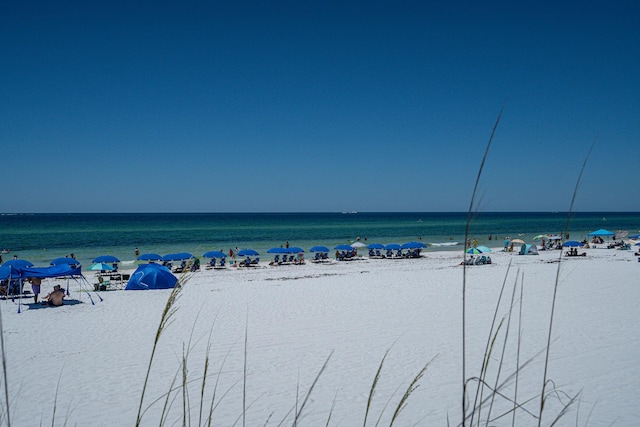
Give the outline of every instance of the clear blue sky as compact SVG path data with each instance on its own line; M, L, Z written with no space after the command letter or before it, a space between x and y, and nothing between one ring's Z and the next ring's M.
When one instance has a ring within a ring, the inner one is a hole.
M306 2L80 1L38 2L6 1L0 8L0 37L2 45L0 117L3 179L0 212L97 212L450 211L466 211L485 146L502 105L507 100L480 186L480 211L567 211L578 175L592 142L596 140L576 201L575 210L640 211L640 3L635 1L527 2L426 1Z

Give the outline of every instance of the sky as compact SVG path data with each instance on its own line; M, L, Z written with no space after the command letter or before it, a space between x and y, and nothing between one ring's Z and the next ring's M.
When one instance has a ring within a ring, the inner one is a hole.
M477 187L476 211L568 211L585 161L573 209L577 211L640 211L640 149L640 3L634 1L526 2L424 1L309 2L83 1L36 2L7 0L0 7L1 64L0 69L0 142L3 162L1 212L214 212L467 211L488 142L492 141Z

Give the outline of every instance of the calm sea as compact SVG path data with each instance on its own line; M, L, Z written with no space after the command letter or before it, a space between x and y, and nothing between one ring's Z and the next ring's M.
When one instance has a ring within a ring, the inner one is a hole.
M265 250L288 243L308 250L313 245L324 245L330 248L342 243L351 243L359 237L363 243L402 243L418 239L431 245L428 250L462 250L462 245L444 246L456 242L464 242L467 213L252 213L222 214L202 213L150 214L0 214L0 248L12 251L2 254L5 261L14 255L31 261L37 266L47 266L52 259L73 253L86 269L94 257L101 255L113 255L124 261L134 261L134 249L139 247L140 253L151 252L163 255L172 252L189 252L199 256L210 250L221 250L228 252L230 248L251 248L259 251L265 259L271 258ZM470 229L470 236L486 246L501 246L504 236L531 241L535 235L545 233L560 233L566 228L568 213L479 213L474 216ZM624 229L636 234L640 229L640 213L583 213L573 214L569 229L571 239L582 240L591 231L603 228L613 231Z

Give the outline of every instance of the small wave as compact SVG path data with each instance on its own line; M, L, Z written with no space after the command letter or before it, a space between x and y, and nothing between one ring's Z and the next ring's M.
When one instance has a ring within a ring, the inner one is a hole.
M455 241L450 241L452 242L434 243L430 243L430 245L435 246L454 246L459 244L459 242Z

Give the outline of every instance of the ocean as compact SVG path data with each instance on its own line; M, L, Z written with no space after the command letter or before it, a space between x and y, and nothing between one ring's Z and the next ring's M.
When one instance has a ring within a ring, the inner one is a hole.
M35 266L47 266L52 259L73 254L86 269L98 255L114 255L126 264L134 264L136 247L142 253L154 252L161 255L174 252L189 252L197 256L211 250L221 250L228 253L230 248L256 249L265 260L272 257L265 252L270 248L283 245L299 246L306 250L315 245L323 245L332 248L338 244L354 242L359 238L362 243L402 243L418 240L430 245L426 251L447 250L463 250L467 213L348 213L116 213L102 214L93 213L47 214L0 214L0 245L4 262L14 256L31 261ZM468 238L476 238L480 245L501 247L505 237L518 238L534 244L533 237L539 234L552 233L562 234L567 226L568 213L480 213L473 215ZM640 213L581 212L572 214L569 231L571 240L584 240L589 232L602 228L613 231L626 230L633 234L640 232Z

